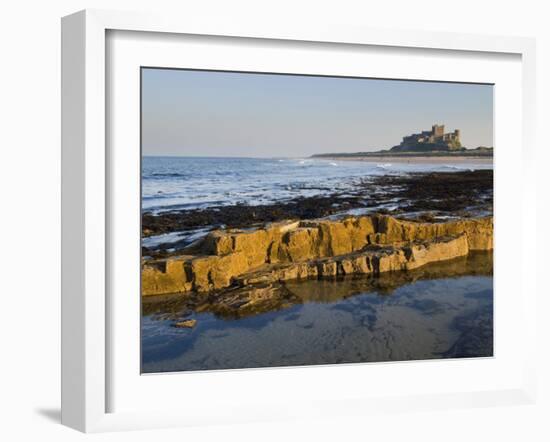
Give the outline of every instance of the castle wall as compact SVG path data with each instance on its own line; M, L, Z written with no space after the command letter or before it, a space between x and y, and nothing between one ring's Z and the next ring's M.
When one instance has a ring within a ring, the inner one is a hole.
M398 145L391 149L394 150L410 150L419 151L442 150L454 150L461 147L460 138L460 132L458 129L453 132L445 133L445 125L440 125L434 124L431 131L423 131L419 133L403 137L402 142Z

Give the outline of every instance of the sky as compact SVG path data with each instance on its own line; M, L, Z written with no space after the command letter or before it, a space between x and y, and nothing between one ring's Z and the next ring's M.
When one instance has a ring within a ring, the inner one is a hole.
M308 76L142 68L142 155L253 157L303 157L318 153L373 151L390 148L400 143L403 136L430 129L433 124L445 124L446 133L460 128L462 144L467 147L493 146L493 86L477 84Z

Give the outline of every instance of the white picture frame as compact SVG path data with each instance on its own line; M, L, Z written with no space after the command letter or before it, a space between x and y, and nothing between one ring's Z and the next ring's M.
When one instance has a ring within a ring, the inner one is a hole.
M113 386L108 375L112 361L108 336L108 324L112 321L108 298L108 247L111 231L107 228L110 209L106 122L109 116L106 66L108 54L106 36L109 31L153 32L168 35L216 36L230 38L265 39L284 42L335 43L342 45L367 45L382 48L419 48L446 51L468 51L481 56L485 53L512 54L521 57L522 91L521 127L522 193L522 219L535 219L535 177L532 173L535 156L534 112L535 106L535 40L526 38L404 31L400 32L335 26L329 28L312 25L296 28L279 23L270 28L249 23L215 23L187 18L93 10L86 10L63 18L62 25L62 332L62 424L87 432L205 424L212 422L244 421L229 410L225 413L209 415L198 410L192 415L181 409L121 412L109 410L109 393ZM362 415L377 410L392 412L410 409L426 409L532 403L536 394L534 347L535 339L527 340L521 362L524 367L521 385L485 391L481 389L459 393L433 393L422 395L392 395L377 397L376 401L368 397L330 397L312 400L307 409L290 404L257 410L251 402L240 404L238 408L246 421L327 415L337 409L339 414ZM520 325L526 336L535 336L536 292L534 273L526 264L525 257L536 255L535 244L524 241L521 251L521 290L523 314ZM231 373L217 373L217 383L235 376ZM331 370L344 369L334 366Z

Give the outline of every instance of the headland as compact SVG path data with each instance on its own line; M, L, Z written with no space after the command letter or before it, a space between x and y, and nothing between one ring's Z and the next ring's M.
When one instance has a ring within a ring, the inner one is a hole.
M430 130L404 136L399 144L394 146L389 149L366 152L325 153L312 155L312 158L317 158L345 160L364 160L368 161L387 160L406 162L420 162L427 159L431 161L446 161L461 162L485 160L492 161L494 148L482 146L468 149L462 145L460 137L461 133L459 129L446 133L444 125L434 124Z

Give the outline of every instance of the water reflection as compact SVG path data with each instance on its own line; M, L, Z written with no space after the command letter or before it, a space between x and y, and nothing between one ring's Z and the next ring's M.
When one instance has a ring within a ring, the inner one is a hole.
M273 288L279 295L242 312L229 302L230 309L220 309L212 300L194 305L179 296L145 299L143 305L142 334L142 372L156 372L341 363L443 358L491 356L493 351L493 316L492 253L478 253L464 258L428 266L409 273L392 273L376 279L363 277L286 283ZM172 327L181 317L198 320L195 328L183 329ZM236 292L233 299L243 299Z

